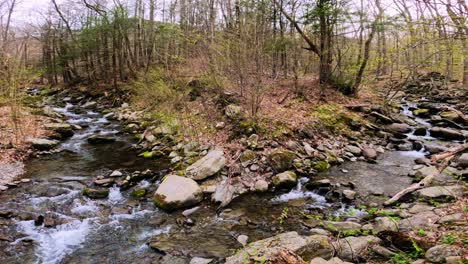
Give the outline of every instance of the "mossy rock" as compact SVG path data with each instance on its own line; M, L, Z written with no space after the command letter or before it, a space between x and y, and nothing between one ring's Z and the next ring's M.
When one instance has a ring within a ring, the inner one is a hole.
M293 152L288 150L282 149L277 149L269 155L269 159L273 168L276 172L282 172L291 169L293 166L294 159L296 158L296 153Z
M297 177L295 173L292 171L286 171L275 175L272 179L272 183L278 188L292 188L296 185L297 181Z
M88 188L84 188L82 192L82 195L93 199L102 199L107 198L109 194L109 190L107 189L98 189Z
M326 161L317 161L314 165L314 169L319 172L321 172L325 171L330 168L330 164Z
M256 157L256 153L254 151L250 150L247 150L245 151L241 154L239 158L241 162L245 162L254 160Z
M159 151L154 151L155 150L151 151L146 151L142 153L139 154L139 156L150 159L151 158L161 157L165 155L163 152Z
M430 114L430 113L429 109L415 109L414 111L413 109L413 114L416 116L429 116Z
M135 199L139 199L146 195L147 191L146 189L136 189L132 191L130 195L131 197L131 198Z

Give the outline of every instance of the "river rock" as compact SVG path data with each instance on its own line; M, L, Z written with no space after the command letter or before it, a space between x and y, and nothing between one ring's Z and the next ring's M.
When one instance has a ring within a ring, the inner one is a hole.
M421 179L426 177L435 173L438 173L438 169L434 166L427 166L429 167L424 167L416 171L415 174L416 179Z
M108 176L111 177L119 177L123 176L123 173L117 170L115 170Z
M361 229L361 224L354 222L349 221L339 222L327 221L323 221L323 227L328 230L334 232L340 232L352 230L356 231Z
M97 102L93 101L89 101L82 105L83 108L94 108L97 104Z
M463 140L465 139L465 135L461 132L457 130L449 128L437 127L432 127L430 130L430 135L434 137L438 137L447 139L452 140Z
M186 177L196 180L202 180L211 176L217 173L224 167L225 163L225 159L223 151L218 149L208 152L208 154L191 165L186 169Z
M381 240L374 236L363 236L357 237L351 236L339 240L333 243L337 256L342 259L348 261L357 261L360 255L366 253L367 249L375 245L380 244Z
M272 152L269 156L269 160L275 172L282 172L287 170L293 167L293 162L296 157L296 153L283 149L276 149L276 150Z
M55 148L58 144L59 142L55 140L51 140L39 138L27 138L25 142L32 145L32 146L38 150L49 150Z
M245 235L239 235L237 238L237 240L241 245L245 247L247 245L249 237Z
M447 150L447 148L438 144L425 143L424 146L425 150L426 150L431 154L435 154L443 152Z
M201 188L194 180L187 178L174 175L167 175L164 179L156 191L153 198L155 205L165 210L170 211L178 209L195 205L201 202L203 198L203 193Z
M114 142L117 140L113 137L101 135L95 134L90 136L87 139L88 143L93 144L110 143Z
M349 190L343 190L343 194L346 199L350 200L354 200L355 198L357 193L355 191Z
M427 128L425 127L418 127L414 130L413 134L417 136L425 136L427 132Z
M385 124L390 124L394 122L390 117L384 115L374 111L375 112L371 112L370 115L374 117L382 123Z
M439 218L434 212L430 211L425 211L408 218L402 219L399 224L399 229L404 231L411 230L416 230L430 226L433 226L434 224Z
M460 119L460 117L456 112L452 111L444 111L439 114L442 118L443 118L447 119L451 121L456 122Z
M48 130L52 130L58 133L63 137L65 138L73 136L74 133L73 130L72 126L70 124L62 123L46 123L45 125L44 123L44 128Z
M107 189L102 189L84 188L82 192L83 195L93 199L102 199L107 198L109 194L109 190Z
M446 258L454 256L460 256L463 254L463 250L460 247L452 245L437 245L427 250L425 256L426 260L430 261L432 263L446 263Z
M353 154L354 155L358 156L359 155L363 152L362 151L359 147L351 145L347 145L345 148L345 150Z
M373 159L373 160L377 158L377 151L375 149L367 147L366 147L362 149L363 156L368 159Z
M207 264L212 263L213 260L211 259L197 257L193 257L195 258L192 258L189 264Z
M463 168L464 168L468 167L468 153L463 153L458 159L458 164Z
M264 180L259 180L255 182L254 187L255 191L260 192L264 192L268 191L268 186L269 188L268 182L267 182Z
M305 236L300 236L296 231L284 233L275 236L251 243L234 255L226 259L226 264L236 264L251 263L261 260L267 263L277 263L273 260L282 253L289 253L291 252L300 255L306 255L313 258L318 256L328 258L332 256L333 249L328 241L328 237L319 235ZM293 263L303 263L301 262L290 262ZM298 259L295 261L303 261Z
M373 225L373 230L378 233L384 231L390 231L397 232L399 228L397 222L388 217L377 217L376 219L375 217L375 222Z
M98 185L107 186L114 182L114 179L110 178L105 178L103 179L96 179L94 182L94 184Z
M429 109L416 109L412 111L415 116L422 117L428 117L430 116L430 112Z
M392 124L387 126L387 130L388 129L391 131L399 133L407 133L411 131L411 127L407 124L403 123L394 123Z
M273 176L272 181L274 185L278 188L291 188L295 186L297 182L297 178L296 174L292 171L286 171Z
M242 108L240 106L232 104L229 105L225 107L225 113L228 118L235 119L239 118L241 114Z
M427 199L446 199L448 198L453 199L462 195L463 191L463 186L459 185L453 185L449 186L434 186L421 189L417 191L416 192L419 197Z
M443 224L447 224L457 222L463 223L461 222L466 221L465 216L463 213L454 213L456 214L452 214L444 216L439 219L437 223Z
M420 203L418 202L413 206L410 208L409 208L408 212L412 214L416 214L429 211L431 211L436 208L425 203Z
M329 260L326 260L320 257L318 257L311 260L310 264L352 264L351 262L347 262L343 261L340 259L336 257L335 257Z
M403 151L411 151L413 148L413 144L411 143L403 143L405 144L400 144L397 146L398 150Z
M213 193L211 198L212 202L219 204L219 208L222 208L226 206L231 202L234 197L236 189L235 188L228 180L224 180L219 184L217 185L214 193Z

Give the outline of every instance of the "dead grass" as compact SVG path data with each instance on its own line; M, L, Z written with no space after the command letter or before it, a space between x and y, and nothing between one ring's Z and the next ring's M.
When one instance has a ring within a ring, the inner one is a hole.
M0 108L0 164L23 160L28 153L28 145L25 141L27 137L40 137L46 134L46 131L40 128L44 118L36 115L31 114L30 108L18 107L16 118L13 118L12 112L16 109L9 106L4 106Z

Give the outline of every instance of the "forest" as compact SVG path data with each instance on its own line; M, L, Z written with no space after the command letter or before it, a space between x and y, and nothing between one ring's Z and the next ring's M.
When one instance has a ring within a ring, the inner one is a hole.
M332 263L468 263L467 234L468 118L468 4L463 0L51 0L0 0L0 263L231 263L313 264Z

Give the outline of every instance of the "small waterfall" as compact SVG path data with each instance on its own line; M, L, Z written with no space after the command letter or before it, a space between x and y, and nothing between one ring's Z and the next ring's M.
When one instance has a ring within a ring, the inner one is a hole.
M310 191L304 191L302 187L303 184L309 181L309 179L307 178L300 178L297 183L296 187L294 189L287 193L278 196L272 199L272 202L279 203L287 202L287 201L305 198L309 198L319 205L324 206L326 206L326 198L314 192Z

